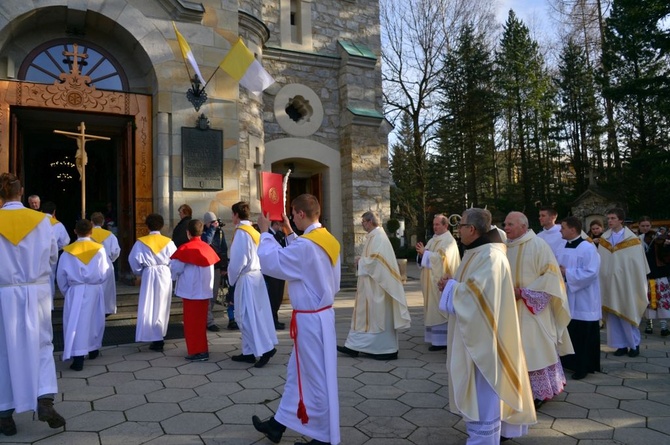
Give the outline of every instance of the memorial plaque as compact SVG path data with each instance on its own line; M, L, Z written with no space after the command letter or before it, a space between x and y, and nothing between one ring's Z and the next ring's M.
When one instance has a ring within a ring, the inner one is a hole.
M182 176L184 189L211 190L221 190L223 186L223 131L210 129L202 130L198 128L182 127Z

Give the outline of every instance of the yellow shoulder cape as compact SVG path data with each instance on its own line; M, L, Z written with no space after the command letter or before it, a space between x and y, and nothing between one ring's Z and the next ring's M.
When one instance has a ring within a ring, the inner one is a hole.
M169 237L164 236L160 234L151 234L139 238L136 240L141 242L151 249L154 254L156 254L163 250L171 240Z
M242 224L236 229L241 230L242 230L246 232L250 235L253 240L255 245L258 246L258 245L260 241L260 233L255 229L251 226L246 225Z
M339 257L340 251L340 245L336 238L325 229L322 227L313 230L307 234L301 236L313 242L323 249L330 258L332 265L335 265Z
M86 240L82 241L77 241L63 248L63 251L68 253L74 256L78 259L84 264L88 264L91 260L98 252L103 246L101 244L91 241Z
M103 243L112 233L113 232L97 227L99 228L93 228L91 237L95 242L99 243Z
M16 245L36 227L40 222L46 218L46 214L30 209L25 208L16 210L0 210L0 234L14 245Z

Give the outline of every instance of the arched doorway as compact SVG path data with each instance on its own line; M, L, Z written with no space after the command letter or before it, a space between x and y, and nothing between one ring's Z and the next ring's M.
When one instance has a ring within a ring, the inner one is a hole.
M110 137L110 141L88 143L86 149L88 154L86 198L87 218L95 210L116 214L119 240L123 252L129 252L135 239L145 233L144 219L152 210L152 158L151 97L146 95L96 89L96 82L110 88L116 78L118 88L125 88L127 83L119 65L101 50L91 49L94 45L80 41L65 41L61 39L38 47L24 61L19 72L21 76L30 78L18 82L0 81L0 171L13 171L22 179L27 194L39 194L45 199L56 201L58 208L57 215L68 228L72 228L81 211L78 172L71 167L76 146L75 140L53 134L53 130L76 132L80 122L85 122L87 133ZM127 272L127 256L122 254L120 266L122 272ZM85 62L90 49L92 66ZM54 57L60 48L63 59ZM42 83L50 79L54 79L52 84Z

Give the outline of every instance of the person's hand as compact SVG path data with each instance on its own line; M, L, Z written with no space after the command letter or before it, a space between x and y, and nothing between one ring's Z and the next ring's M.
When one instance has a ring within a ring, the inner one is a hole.
M261 214L258 218L257 223L258 224L260 233L267 233L269 229L270 225L270 221L266 215Z
M418 242L416 245L416 250L418 254L423 255L425 251L425 248L423 243L422 242Z
M283 217L282 224L282 229L285 235L287 235L293 232L293 230L289 219L286 213L282 213L282 219Z

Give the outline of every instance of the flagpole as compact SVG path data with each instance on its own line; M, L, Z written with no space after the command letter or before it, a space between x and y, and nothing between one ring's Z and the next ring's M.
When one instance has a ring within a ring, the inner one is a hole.
M216 68L210 77L207 80L204 86L203 85L203 89L208 85L210 81L214 76L216 73L220 68L220 67L218 64Z
M180 54L182 55L182 59L186 69L189 80L191 79L190 72L188 68L188 65L181 49L181 46L180 48ZM180 46L179 43L179 39L177 36L178 30L174 21L172 21L173 26L175 31L175 35L177 38L178 46Z

